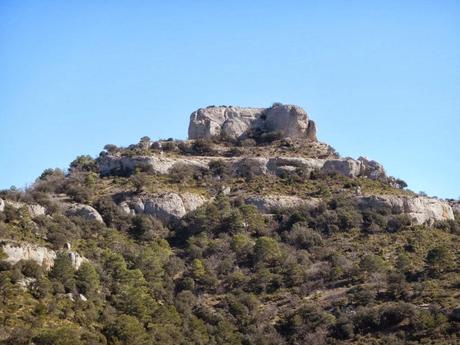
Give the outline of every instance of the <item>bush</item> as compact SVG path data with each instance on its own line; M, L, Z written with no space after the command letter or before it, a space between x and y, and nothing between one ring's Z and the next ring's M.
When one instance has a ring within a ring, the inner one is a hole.
M80 155L82 156L78 156L75 160L71 162L70 167L71 170L74 171L95 172L98 172L98 167L95 159L88 155Z
M130 228L130 232L136 239L143 240L151 240L165 237L169 234L169 230L163 226L163 224L157 219L145 214L140 214L133 217L132 222L132 227Z
M268 264L277 262L281 257L282 253L277 241L270 237L262 236L256 240L254 248L254 256L257 262L269 263Z
M61 283L67 292L72 292L75 288L75 270L72 264L72 261L67 253L58 253L58 254L54 262L54 266L50 272L50 276L54 279Z
M98 291L100 284L99 275L93 266L93 265L88 262L83 262L76 273L76 286L80 292L86 296L90 296Z
M322 239L321 235L317 232L309 228L304 224L300 223L296 223L289 232L285 232L284 236L287 242L292 245L300 249L309 249L314 246L318 246L322 244Z

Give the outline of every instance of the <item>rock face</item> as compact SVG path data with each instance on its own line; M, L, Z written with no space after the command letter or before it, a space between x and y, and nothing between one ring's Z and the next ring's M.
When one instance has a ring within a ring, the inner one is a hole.
M351 158L346 158L326 160L322 169L325 173L337 173L351 178L360 177L367 177L374 180L381 179L386 179L386 173L382 165L375 161L366 159L365 157L360 157L356 160Z
M451 207L447 202L440 200L426 197L416 196L404 196L384 195L374 196L368 196L360 197L358 201L361 207L377 209L387 207L389 207L394 214L407 214L412 220L414 224L425 224L432 225L434 222L454 219L454 215Z
M248 204L253 205L262 213L270 214L279 210L294 208L299 207L309 207L313 208L318 206L320 204L320 200L315 198L303 199L299 197L295 196L281 195L269 195L265 196L251 196L244 201Z
M154 216L167 223L181 218L205 203L206 199L199 195L192 193L180 193L166 192L164 193L160 193L131 198L120 203L120 207L126 212L130 214L135 214L144 213Z
M272 132L281 132L283 137L316 139L316 127L314 123L310 124L306 113L302 108L292 105L283 105L279 104L266 109L262 108L218 107L213 107L201 108L191 114L188 133L190 139L195 139L217 137L223 137L233 139L238 139L246 137L251 131Z
M99 214L97 210L92 207L88 205L80 204L71 204L66 206L66 212L65 210L66 215L71 216L81 217L87 220L94 220L101 223L104 223L102 216Z
M127 176L133 173L137 168L159 174L168 174L172 168L180 166L189 166L207 169L210 158L202 157L198 159L186 158L167 158L155 156L144 156L122 157L111 155L107 155L98 159L99 170L102 175L118 175Z
M55 251L44 247L37 246L32 244L21 242L0 241L0 247L6 255L5 261L11 264L15 264L21 260L31 260L42 266L46 271L52 268L57 255ZM69 251L65 251L69 257L75 269L78 269L83 262L88 260L76 252Z
M144 156L122 157L111 155L107 155L100 158L98 162L101 175L128 175L133 173L137 168L146 170L152 173L163 175L169 173L174 169L180 169L183 167L191 167L205 170L209 169L209 163L214 160L218 160L229 164L233 173L240 176L273 174L278 175L293 173L298 169L301 169L308 174L315 170L320 170L326 173L335 173L352 178L359 177L366 177L374 180L379 179L384 180L388 178L382 165L374 161L361 157L356 160L351 158L329 159L323 159L296 157L248 157L238 158L197 156L188 158L183 157L173 158L168 158L156 156Z
M52 250L42 247L36 246L31 244L23 243L16 243L0 242L2 248L7 257L4 261L14 264L22 260L33 260L46 269L50 269L53 265L56 257L56 253Z
M21 209L26 208L29 214L32 218L46 214L46 209L42 206L38 204L27 204L22 202L18 202L9 200L5 200L0 199L0 212L3 212L6 205L10 206L16 209Z

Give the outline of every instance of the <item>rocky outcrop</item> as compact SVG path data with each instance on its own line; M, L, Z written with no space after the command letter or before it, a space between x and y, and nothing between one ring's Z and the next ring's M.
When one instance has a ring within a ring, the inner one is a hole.
M168 174L174 167L187 166L206 169L211 158L205 157L201 157L196 159L182 158L168 158L156 156L133 156L131 157L125 156L106 155L99 158L98 162L100 173L105 176L108 175L115 175L128 176L135 172L136 168L153 173L160 174Z
M369 160L364 157L360 157L356 160L348 157L349 158L334 159L326 160L322 169L326 173L335 173L352 178L359 177L366 177L375 180L383 180L387 178L386 173L382 165L375 161Z
M392 213L397 214L406 214L410 217L414 224L425 224L432 225L434 222L454 219L452 208L448 203L442 200L419 196L374 195L370 196L365 196L358 198L358 202L361 207L375 209L389 208Z
M248 157L237 161L234 164L234 170L238 175L246 177L261 175L266 175L268 172L267 164L269 159L261 157Z
M0 212L3 212L6 205L7 205L14 208L15 209L27 209L27 210L29 214L32 218L46 214L46 209L42 206L38 204L33 203L31 204L27 204L23 202L20 202L8 200L4 200L0 199Z
M30 260L34 261L46 270L48 270L52 268L57 255L55 251L50 249L23 242L17 242L5 240L0 241L0 247L6 255L5 261L11 264L15 264L22 260ZM88 260L76 252L68 251L64 251L69 257L74 268L78 269L83 262Z
M184 193L165 192L151 195L145 195L131 198L120 203L120 207L126 212L130 214L135 214L144 213L154 216L167 223L181 218L205 203L206 199L200 195L188 192Z
M359 177L367 177L374 180L378 179L383 180L387 179L385 171L382 165L375 161L362 157L357 160L351 158L329 159L306 158L300 157L244 157L240 158L230 157L206 157L202 156L188 157L169 158L158 156L135 156L131 157L123 156L108 155L101 157L98 161L101 175L130 175L137 169L141 169L156 174L164 175L170 173L175 169L182 169L188 167L205 170L209 169L209 163L216 160L223 161L231 166L233 173L240 176L248 176L272 174L277 175L289 174L301 169L308 174L315 170L321 170L326 173L335 173L352 178Z
M226 106L201 108L191 114L189 127L188 131L189 139L195 139L217 137L221 137L233 139L238 139L246 137L252 132L280 132L284 137L312 139L316 138L316 127L314 123L310 124L306 112L301 108L294 105L287 105L277 104L269 108L254 108L224 107Z
M5 261L9 263L14 264L22 260L32 260L36 262L44 268L48 270L53 266L56 256L56 252L47 248L34 245L26 243L4 242L0 242L0 245L3 251L6 255Z
M65 208L65 214L68 216L82 217L86 220L93 221L93 220L101 223L105 223L104 222L102 217L97 210L92 207L88 205L80 204L68 204L64 206Z
M281 195L267 195L265 196L253 196L249 197L244 201L248 204L253 205L262 213L270 214L280 210L293 208L300 207L309 207L313 208L318 206L320 204L320 200L315 198L311 198L305 199L295 196Z
M272 173L276 175L280 175L292 173L299 169L303 169L304 173L309 174L315 170L318 170L322 168L325 162L324 160L320 159L307 158L295 157L276 157L274 158L270 158L268 162L268 170Z

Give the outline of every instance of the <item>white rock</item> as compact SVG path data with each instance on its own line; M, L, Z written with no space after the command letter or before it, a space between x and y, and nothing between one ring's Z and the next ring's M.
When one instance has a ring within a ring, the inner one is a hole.
M66 215L71 216L81 217L87 220L94 220L101 223L105 223L104 222L102 217L97 210L92 207L88 205L80 204L64 204L65 211Z
M17 242L5 240L0 241L0 247L6 255L6 259L3 260L14 265L21 260L30 260L34 261L48 271L54 264L57 254L54 250L24 242ZM86 258L75 252L65 250L71 261L74 268L78 269L83 262L88 261Z
M27 204L23 202L19 202L8 200L4 201L0 199L0 211L3 211L5 206L6 205L10 206L16 209L19 209L26 208L29 214L32 218L34 218L38 216L45 215L46 211L46 209L42 206L38 204L33 203L31 204Z
M235 162L233 169L236 174L243 176L267 175L268 170L267 165L269 160L268 158L258 157L248 157L239 160Z
M309 127L309 122L307 114L302 108L292 105L275 105L269 108L212 107L201 108L191 114L188 133L190 139L195 139L217 137L221 136L233 139L243 138L248 135L251 130L259 130L263 132L281 132L284 137L299 138L316 138L316 128L313 122Z
M254 205L260 212L265 213L272 213L278 210L294 208L299 207L307 207L312 208L316 207L320 204L320 200L315 198L311 198L305 199L295 196L279 195L268 195L264 196L253 196L249 197L244 201L248 204Z
M36 262L47 270L53 266L56 255L55 251L48 249L44 247L40 247L32 244L24 243L4 242L0 242L1 247L3 250L7 257L4 261L15 264L21 260L32 260Z
M25 277L17 281L17 285L23 290L26 291L29 287L32 284L36 282L36 279L34 278L29 277Z
M151 173L162 174L168 174L175 166L190 166L204 169L208 169L208 164L211 159L206 157L202 157L194 159L188 158L168 158L161 156L145 156L121 157L113 155L106 155L98 159L99 170L102 175L130 175L135 172L136 169L140 169L150 171Z
M373 160L370 160L365 157L359 157L358 159L361 163L361 169L360 174L361 176L365 176L373 180L384 179L386 178L386 173L384 167L379 163Z
M294 172L298 169L304 169L308 174L315 170L320 170L323 166L325 161L321 159L306 158L298 157L277 157L273 158L270 158L267 166L270 172L279 175L282 173L287 173Z
M203 196L196 194L187 192L183 193L164 192L150 195L145 195L138 197L134 197L123 201L120 205L124 211L130 214L136 214L143 213L151 215L160 219L165 222L168 222L179 219L204 204L206 200Z
M412 220L414 224L426 224L430 225L437 221L441 221L454 219L454 215L451 206L446 202L442 200L427 197L417 196L374 195L372 196L366 196L358 198L359 204L363 207L377 208L386 207L390 207L393 213L400 214L407 214Z
M322 170L326 173L338 173L338 174L353 178L359 176L361 172L362 162L349 158L343 159L336 159L326 160L323 166Z

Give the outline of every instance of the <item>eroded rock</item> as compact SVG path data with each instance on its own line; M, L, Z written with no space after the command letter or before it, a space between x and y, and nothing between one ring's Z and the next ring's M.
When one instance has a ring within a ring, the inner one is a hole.
M66 215L71 216L81 217L87 220L93 220L101 223L105 223L104 222L102 217L97 210L92 207L88 205L80 204L68 204L66 205L65 206L66 210L65 211Z
M0 199L0 211L4 211L5 206L7 205L16 209L21 209L25 208L28 212L31 217L34 218L38 216L45 215L46 213L46 208L38 204L33 203L31 204L27 204L23 202L20 202L8 200L4 200Z
M406 214L410 217L414 224L425 224L432 225L434 222L454 219L454 215L451 206L445 201L428 197L416 196L377 195L373 195L371 196L365 196L358 198L358 202L361 207L376 209L389 208L395 214Z
M267 195L265 196L253 196L246 198L245 202L248 204L253 205L262 213L273 213L277 211L285 209L289 209L299 207L308 207L312 208L317 207L320 203L320 199L312 198L305 199L296 196L280 195Z
M280 132L283 137L301 138L310 139L316 139L316 127L314 123L310 124L306 112L300 107L293 105L288 105L276 104L269 108L260 108L222 107L213 107L201 108L191 114L188 133L190 139L196 139L216 137L223 137L233 139L241 139L256 131L263 132Z
M34 261L46 270L48 270L52 268L57 255L56 251L47 248L24 242L17 242L5 240L0 241L0 247L6 255L5 261L13 265L22 260L30 260ZM76 252L64 250L71 260L72 264L75 269L78 269L83 262L88 260Z
M120 203L120 207L126 212L132 215L142 213L148 214L158 218L165 222L170 222L181 218L190 212L202 205L207 201L203 196L196 194L187 192L183 193L166 192L150 195L144 195L131 198Z

